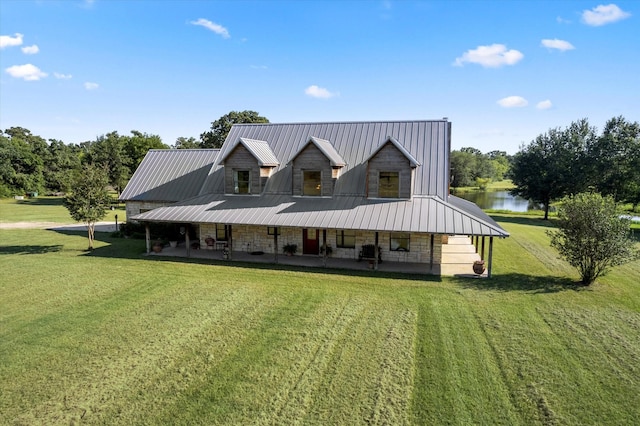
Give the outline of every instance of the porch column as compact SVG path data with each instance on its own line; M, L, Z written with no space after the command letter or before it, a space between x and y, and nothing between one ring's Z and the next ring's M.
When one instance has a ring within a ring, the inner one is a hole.
M434 256L434 238L435 238L434 234L431 234L430 243L430 268L431 272L433 270Z
M275 264L278 264L278 253L279 249L278 244L278 233L279 229L278 227L274 227L274 260Z
M151 239L150 228L148 223L145 223L145 233L146 249L146 253L149 254L151 250Z
M482 237L481 252L481 260L484 260L485 258L485 236Z
M487 276L489 278L491 278L492 274L492 261L493 241L493 237L490 237L489 242L489 248Z
M322 234L322 247L324 247L323 254L323 267L326 267L327 265L327 249L326 240L327 230L325 229L323 229Z
M185 234L185 238L186 252L187 258L190 258L191 253L190 238L190 234L189 236L190 230L190 224L185 224L185 230L186 230Z
M232 260L233 245L232 232L232 225L225 225L227 228L227 235L229 254L229 260Z
M378 268L379 246L378 248L379 239L379 235L377 231L375 233L374 256L374 270L377 270Z

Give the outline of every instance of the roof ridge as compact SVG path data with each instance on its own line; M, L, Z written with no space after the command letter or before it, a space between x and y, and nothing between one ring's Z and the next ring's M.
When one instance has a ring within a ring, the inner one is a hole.
M441 122L445 123L449 122L448 118L442 118L440 119L426 119L404 120L364 120L332 121L318 122L314 121L306 122L280 122L258 123L238 123L233 126L248 126L291 125L307 125L311 124L313 125L336 124L365 124L388 123L401 123L424 122L422 123L431 122Z

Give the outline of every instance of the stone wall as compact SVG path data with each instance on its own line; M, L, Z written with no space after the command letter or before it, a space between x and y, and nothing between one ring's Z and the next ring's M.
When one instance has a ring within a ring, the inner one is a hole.
M139 214L142 212L155 209L155 208L167 206L174 204L173 202L150 202L130 201L126 201L125 206L127 221L132 222L136 222L130 218Z
M379 244L383 261L419 263L427 263L431 261L430 256L431 234L410 234L410 251L390 251L390 232L379 232ZM268 235L266 226L242 225L232 225L233 251L261 251L272 254L274 250L274 235ZM338 248L336 242L336 230L327 230L327 244L331 246L333 250L332 257L350 259L357 259L362 245L367 244L373 244L375 240L375 233L367 231L357 231L355 248ZM283 253L282 248L285 244L292 243L298 246L297 256L301 254L303 245L302 234L302 229L282 227L278 239L279 252ZM205 239L209 236L215 238L216 234L215 224L200 224L200 241L201 247L206 247ZM435 235L434 242L434 264L440 264L442 255L442 235ZM322 245L322 230L319 230L320 245Z

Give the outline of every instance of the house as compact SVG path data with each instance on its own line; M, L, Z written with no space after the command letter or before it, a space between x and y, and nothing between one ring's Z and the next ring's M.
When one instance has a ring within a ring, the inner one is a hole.
M233 252L254 251L272 255L275 263L284 244L296 244L300 256L328 256L325 247L332 247L332 258L357 260L364 255L377 267L379 260L428 265L430 270L441 262L442 245L449 235L464 235L481 238L484 257L484 238L489 237L489 259L495 237L508 237L508 233L474 204L449 194L449 167L451 123L444 119L423 121L355 122L268 124L234 124L218 154L199 149L189 153L149 151L120 198L127 202L127 218L146 223L157 222L174 223L197 230L196 237L204 248L206 238L224 243L226 256L233 257ZM197 162L189 172L174 173L172 168L185 167L187 161Z

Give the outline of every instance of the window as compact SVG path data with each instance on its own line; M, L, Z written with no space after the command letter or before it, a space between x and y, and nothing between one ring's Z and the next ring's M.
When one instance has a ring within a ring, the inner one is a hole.
M216 240L221 241L227 241L227 229L225 224L216 224Z
M355 231L349 230L338 230L336 233L336 243L337 247L344 248L355 248Z
M275 235L275 233L276 227L267 227L267 231L268 235ZM277 235L281 235L281 230L278 226L277 231Z
M302 195L307 196L321 196L321 171L305 171L302 171L303 175Z
M234 170L233 174L234 178L234 193L239 194L250 194L251 192L250 187L251 189L251 174L250 170Z
M409 251L410 245L410 233L391 233L390 240L390 251Z
M381 171L379 174L379 180L378 197L383 198L399 198L399 172L385 172Z

